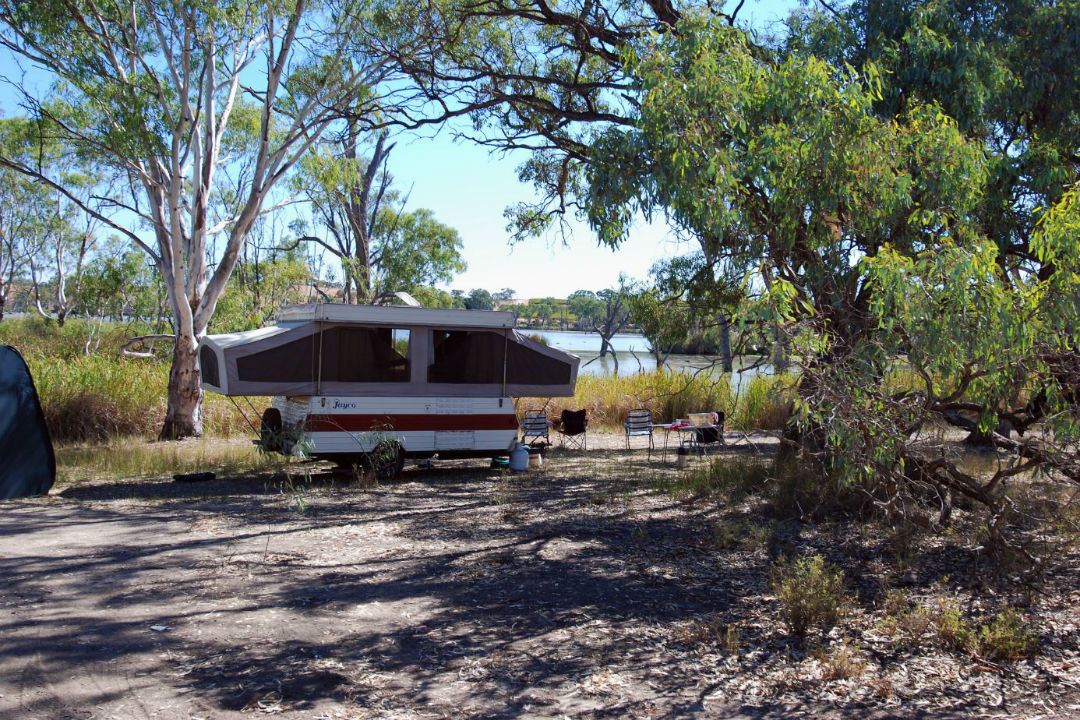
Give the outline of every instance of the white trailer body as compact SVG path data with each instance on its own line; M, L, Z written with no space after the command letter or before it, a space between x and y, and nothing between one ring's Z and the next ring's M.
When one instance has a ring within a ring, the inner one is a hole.
M201 342L200 357L203 389L227 395L262 395L274 397L270 414L264 413L264 430L281 434L283 451L293 450L301 441L309 455L345 461L369 454L388 443L404 457L443 457L492 456L506 453L517 439L518 423L511 397L573 396L579 361L576 356L546 346L516 332L510 312L334 305L307 305L282 308L271 326L244 333L206 336Z
M304 442L305 453L313 456L349 458L374 452L381 443L391 442L400 447L406 457L447 457L492 456L505 454L518 439L518 423L511 398L472 398L315 396L298 398L276 397L271 406L280 412L284 428L305 428L296 440ZM285 451L292 451L291 442Z

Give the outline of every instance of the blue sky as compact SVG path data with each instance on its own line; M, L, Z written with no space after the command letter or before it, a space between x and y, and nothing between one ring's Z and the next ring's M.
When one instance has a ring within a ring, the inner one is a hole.
M516 203L534 198L533 188L518 181L515 168L528 157L523 152L502 157L476 145L453 141L448 131L434 138L400 138L389 160L390 169L402 191L412 186L409 208L429 207L440 221L457 229L463 239L467 270L449 286L467 291L477 287L494 291L506 287L513 288L519 297L564 297L578 289L597 290L616 286L620 273L643 280L655 261L687 252L691 248L675 239L661 223L637 225L629 240L616 251L598 246L595 236L585 224L573 223L565 246L558 234L511 245L503 210ZM738 16L761 30L777 22L800 3L790 0L749 0Z
M464 241L463 254L469 268L447 287L465 290L480 288L495 291L509 286L522 298L552 296L563 297L578 289L598 290L615 286L621 273L636 279L645 278L652 263L689 251L687 244L677 242L662 223L639 224L618 251L599 246L592 231L582 223L572 222L564 244L562 236L554 232L548 237L511 244L503 211L509 206L534 199L533 187L518 182L516 168L528 157L523 151L505 155L490 152L487 148L453 139L453 133L445 129L434 136L398 136L388 165L401 191L410 191L408 209L430 208L440 222L456 228ZM800 3L795 0L747 0L738 18L760 29L767 29ZM11 115L20 113L14 89L0 84L0 115ZM0 74L18 78L18 73L7 51L0 54Z

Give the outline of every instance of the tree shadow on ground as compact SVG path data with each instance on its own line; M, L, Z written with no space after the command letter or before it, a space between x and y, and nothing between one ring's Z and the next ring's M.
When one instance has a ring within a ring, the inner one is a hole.
M20 543L0 558L8 614L0 617L0 675L56 684L89 668L133 668L172 693L173 703L193 698L215 713L317 711L330 703L379 715L425 708L436 714L495 718L668 716L788 717L805 707L744 707L709 699L717 687L691 659L695 649L672 642L670 629L709 617L746 625L745 643L757 642L753 622L768 588L769 553L760 546L741 546L719 554L711 541L714 506L687 506L665 495L642 495L649 482L632 478L658 470L643 457L591 452L578 467L566 456L560 471L513 476L469 465L406 472L400 480L368 488L340 488L328 479L311 481L308 512L290 510L273 475L230 478L208 486L132 480L119 495L92 487L70 488L59 504L37 501L11 504L0 522L0 532ZM67 698L78 710L115 702L119 690L102 683ZM846 555L842 533L801 550ZM866 708L828 707L826 717L874 717ZM588 463L619 464L621 471L599 478Z

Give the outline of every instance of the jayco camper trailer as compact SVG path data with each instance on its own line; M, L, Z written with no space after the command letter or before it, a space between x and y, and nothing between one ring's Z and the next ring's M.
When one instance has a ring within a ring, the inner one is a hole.
M253 331L204 337L199 350L203 389L231 396L273 396L272 404L263 415L263 441L288 454L302 443L307 455L348 464L380 454L382 467L399 468L406 457L487 457L505 454L517 439L518 425L512 398L531 396L573 396L579 363L578 357L549 347L518 333L510 312L317 304L286 307L279 311L272 325Z

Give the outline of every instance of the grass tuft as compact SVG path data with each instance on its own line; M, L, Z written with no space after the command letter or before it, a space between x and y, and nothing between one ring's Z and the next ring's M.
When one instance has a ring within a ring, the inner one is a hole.
M845 613L847 605L843 572L825 561L821 555L790 560L786 558L778 559L772 568L771 585L779 603L781 617L794 635L804 638L811 627L816 626L825 631L833 627Z

